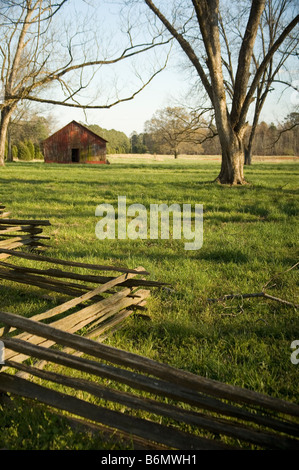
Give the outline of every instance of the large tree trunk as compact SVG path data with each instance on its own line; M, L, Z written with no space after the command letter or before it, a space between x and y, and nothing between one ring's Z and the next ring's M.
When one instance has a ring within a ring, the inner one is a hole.
M6 139L8 127L13 110L13 109L6 107L4 108L3 108L1 112L0 129L0 166L4 166L5 164L5 160L4 162L5 156L5 149Z
M235 133L231 132L229 136L227 133L221 135L219 134L222 152L222 156L221 169L216 181L222 184L226 184L233 185L242 184L240 185L246 184L243 171L244 163L244 149L243 140L241 136L237 136Z
M244 159L244 153L240 150L235 150L228 149L226 150L222 150L222 158L221 169L219 174L216 180L222 184L228 184L233 185L242 184L246 184L244 177L243 171Z

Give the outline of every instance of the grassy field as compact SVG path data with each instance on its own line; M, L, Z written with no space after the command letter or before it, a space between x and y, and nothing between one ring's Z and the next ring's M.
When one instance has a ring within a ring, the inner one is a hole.
M211 182L219 172L219 160L182 158L177 160L161 157L127 158L112 156L109 165L90 166L46 165L42 163L12 163L1 169L0 201L5 204L15 218L50 219L52 226L45 230L52 238L47 253L55 257L101 264L118 264L132 268L142 265L150 272L150 279L169 283L172 290L155 292L147 303L150 322L131 316L122 329L109 339L107 343L204 376L292 401L298 401L298 366L291 362L291 342L299 338L299 323L296 309L271 300L257 298L232 300L225 302L209 303L208 299L236 293L257 293L269 281L266 293L298 304L297 269L291 269L298 260L298 185L298 166L294 159L282 159L259 161L244 171L250 185L242 187L225 187ZM95 227L98 219L95 215L96 206L104 202L117 207L117 196L126 196L127 204L142 203L147 209L151 203L203 204L204 212L203 247L199 250L187 252L184 248L184 240L129 240L98 240L95 235ZM44 407L37 411L24 406L22 400L15 400L13 409L1 408L0 427L6 430L0 436L0 447L12 449L78 449L101 448L102 442L72 431L60 418L50 415ZM50 302L35 299L30 288L3 282L0 287L0 309L29 316L47 309Z

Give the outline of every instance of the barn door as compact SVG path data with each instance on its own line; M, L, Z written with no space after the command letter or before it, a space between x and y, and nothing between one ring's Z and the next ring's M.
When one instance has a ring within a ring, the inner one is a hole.
M80 152L79 148L72 148L72 162L80 162Z

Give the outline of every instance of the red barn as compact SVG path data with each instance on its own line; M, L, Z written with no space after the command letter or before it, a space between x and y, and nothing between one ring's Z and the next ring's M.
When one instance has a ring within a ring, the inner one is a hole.
M97 163L95 164L107 163L106 156L106 147L107 141L84 126L74 121L73 121L43 141L43 147L45 163Z

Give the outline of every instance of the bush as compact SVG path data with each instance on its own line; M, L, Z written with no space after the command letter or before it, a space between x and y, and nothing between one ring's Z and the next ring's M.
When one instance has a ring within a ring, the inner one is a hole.
M27 147L30 153L30 160L33 160L35 157L35 148L33 143L30 139L26 141L25 144Z
M34 144L34 157L37 161L38 160L44 159L43 153L42 153L39 145L38 144Z
M4 159L6 160L8 156L8 143L9 142L5 141L5 146L4 155Z
M13 145L12 148L12 155L13 159L17 159L18 157L18 147L15 145Z
M32 159L32 156L30 151L28 147L24 142L20 142L18 145L18 159L21 160L28 161Z

